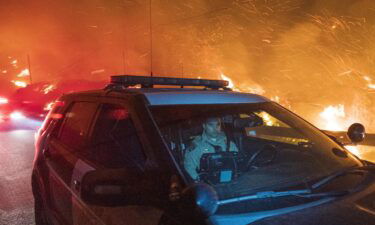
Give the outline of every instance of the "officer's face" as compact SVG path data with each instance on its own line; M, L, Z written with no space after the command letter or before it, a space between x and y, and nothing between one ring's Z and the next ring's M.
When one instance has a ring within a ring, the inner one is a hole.
M219 119L210 119L212 120L208 120L203 126L204 129L207 136L214 138L218 136L220 134L221 130L221 124Z

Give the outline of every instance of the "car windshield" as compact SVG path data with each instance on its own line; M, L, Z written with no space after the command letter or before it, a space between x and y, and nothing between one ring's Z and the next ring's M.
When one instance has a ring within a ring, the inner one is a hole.
M265 103L198 105L151 106L150 109L166 143L173 156L189 182L204 182L210 184L217 192L220 199L225 199L248 195L256 192L277 190L305 183L326 176L344 168L361 165L361 162L342 147L319 130L302 119L279 105L271 102Z

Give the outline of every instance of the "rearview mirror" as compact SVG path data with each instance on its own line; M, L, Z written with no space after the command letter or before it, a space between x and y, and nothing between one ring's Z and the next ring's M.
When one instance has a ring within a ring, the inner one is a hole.
M363 141L365 137L365 128L362 124L358 123L354 123L348 128L347 135L352 142L353 143L358 143Z

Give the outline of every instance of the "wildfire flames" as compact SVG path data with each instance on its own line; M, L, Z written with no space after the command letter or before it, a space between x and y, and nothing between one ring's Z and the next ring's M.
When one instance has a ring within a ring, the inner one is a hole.
M44 110L47 111L51 110L54 104L54 102L50 102L48 103L44 106Z
M17 76L18 77L25 77L30 75L29 69L25 69L21 71Z
M12 80L12 84L13 82L15 86L24 88L25 86L26 88L27 84L28 83L21 81Z
M372 79L368 76L364 76L364 80L366 80L368 84L367 87L371 89L375 89L375 84L372 83Z
M345 108L343 104L336 105L330 105L324 108L324 110L318 115L321 119L320 124L321 124L320 129L331 131L344 131L347 129L344 125L343 121L348 119L345 112ZM237 88L234 84L231 78L221 73L221 79L229 81L228 87L235 91L249 92L240 88ZM360 157L360 152L357 146L346 145L345 147L351 152L356 155ZM272 126L272 122L268 116L269 115L265 115L261 117L263 117L266 121L265 121L268 126ZM279 103L280 103L280 96L274 96L270 99ZM371 82L371 80L368 76L363 78L369 82ZM252 93L254 93L253 91L249 91ZM351 120L355 121L357 120L353 120L351 117Z
M56 89L56 86L52 84L48 85L47 85L43 88L42 92L45 94L47 94L52 91Z
M323 127L323 129L331 131L343 131L347 129L344 126L342 121L346 119L345 109L344 105L340 104L336 106L331 105L327 107L320 113L320 117L324 120L325 127ZM354 154L358 156L360 156L360 152L357 146L346 145L345 147Z
M339 120L340 119L344 119L345 117L345 112L344 105L341 105L341 104L337 106L331 106L331 105L327 107L320 113L320 117L325 121L325 126L321 128L323 129L333 131L339 131L346 130L340 125Z
M257 94L261 95L265 93L264 89L261 86L257 85L248 85L244 84L240 86L235 86L233 80L227 76L225 74L221 73L220 78L229 82L229 83L228 87L232 89L234 91L239 91L244 92Z

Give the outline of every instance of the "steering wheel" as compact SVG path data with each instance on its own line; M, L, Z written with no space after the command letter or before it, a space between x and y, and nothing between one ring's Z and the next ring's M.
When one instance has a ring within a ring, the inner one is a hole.
M249 159L246 164L246 168L247 170L254 169L267 165L274 161L274 160L276 157L277 153L277 149L275 145L270 144L266 144L259 150L252 155Z

